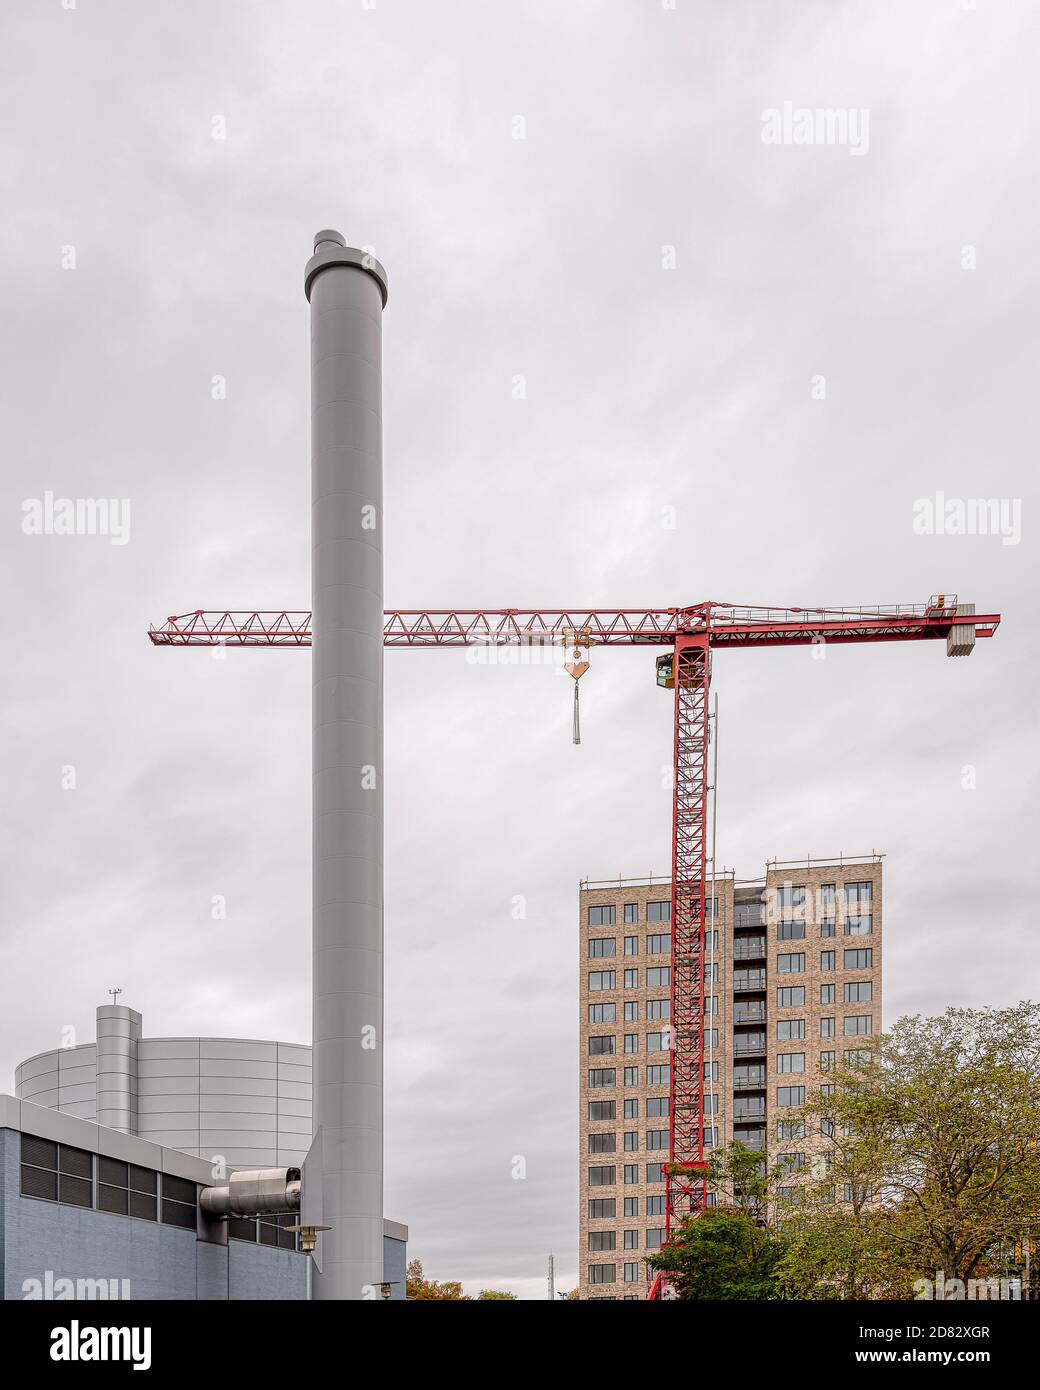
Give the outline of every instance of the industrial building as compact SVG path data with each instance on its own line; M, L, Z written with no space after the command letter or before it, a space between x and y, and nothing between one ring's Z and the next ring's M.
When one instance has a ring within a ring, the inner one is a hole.
M279 1215L209 1220L199 1205L198 1192L240 1169L300 1169L311 1143L311 1047L266 1040L205 1037L144 1038L141 1013L124 1005L98 1006L96 1041L36 1054L15 1067L15 1097L0 1097L0 1264L5 1298L63 1297L67 1280L104 1280L109 1291L88 1296L139 1298L308 1298L310 1258L298 1251L298 1236L285 1229L300 1217ZM382 1272L388 1298L404 1300L408 1231L401 1223L384 1220Z
M788 1118L821 1085L838 1058L861 1048L882 1027L882 858L874 854L853 859L770 861L763 877L750 882L719 874L706 901L704 1020L704 1149L727 1145L733 1138L790 1168L792 1188L808 1170L813 1145ZM650 1283L644 1257L664 1244L666 1223L665 1172L670 1148L671 882L663 878L582 882L580 887L580 1092L579 1257L581 1298L643 1299Z

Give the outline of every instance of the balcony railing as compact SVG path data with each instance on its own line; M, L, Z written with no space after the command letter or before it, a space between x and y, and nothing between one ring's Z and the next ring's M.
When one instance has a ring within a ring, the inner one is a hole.
M741 939L734 940L733 956L734 960L743 960L763 958L767 953L766 939L762 937Z
M766 1148L766 1142L764 1129L735 1135L735 1138L747 1148L754 1152L764 1152Z
M736 1101L734 1105L734 1123L763 1120L765 1116L765 1101L754 1102L750 1101Z
M734 1008L734 1023L740 1023L757 1022L764 1021L766 1014L766 1007L764 1002L749 1001L742 1003L737 1003Z
M766 912L764 904L745 905L735 904L734 909L733 924L734 928L762 926L766 925Z
M764 990L766 986L766 969L750 970L745 970L734 971L733 986L734 991L749 991Z
M751 1056L764 1055L767 1050L765 1034L753 1034L736 1037L734 1043L734 1056Z
M734 1089L758 1089L764 1087L766 1079L766 1069L762 1066L757 1067L742 1067L734 1069L733 1080Z

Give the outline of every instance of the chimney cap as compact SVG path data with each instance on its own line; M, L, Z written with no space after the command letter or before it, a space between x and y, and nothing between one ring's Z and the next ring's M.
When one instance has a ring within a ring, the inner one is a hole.
M314 250L316 251L322 243L330 243L342 247L346 247L347 243L342 233L334 229L325 229L318 232L314 238Z

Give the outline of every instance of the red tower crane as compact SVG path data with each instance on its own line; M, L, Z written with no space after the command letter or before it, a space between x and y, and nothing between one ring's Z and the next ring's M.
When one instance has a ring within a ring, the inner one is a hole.
M923 605L894 605L851 609L742 607L718 602L663 609L603 609L392 610L385 613L384 646L390 648L551 645L578 646L583 653L596 646L670 647L657 660L657 684L674 691L673 803L671 873L671 999L670 1146L666 1177L666 1233L706 1206L706 1168L703 1143L704 1015L703 993L707 867L709 696L713 650L946 639L948 656L970 655L977 638L993 636L1000 621L999 614L975 614L974 604L959 604L954 595L938 595ZM193 611L148 631L153 645L165 647L216 647L306 648L312 644L311 613L302 611ZM661 1293L659 1277L650 1296Z

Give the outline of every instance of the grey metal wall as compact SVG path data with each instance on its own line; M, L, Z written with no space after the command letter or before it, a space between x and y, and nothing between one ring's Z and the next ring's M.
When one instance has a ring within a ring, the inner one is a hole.
M71 1048L60 1049L36 1055L20 1063L15 1070L15 1094L36 1104L84 1119L96 1121L97 1088L96 1044L92 1043Z
M5 1300L24 1299L26 1280L45 1280L48 1269L55 1279L127 1279L132 1300L304 1300L307 1295L307 1257L298 1253L236 1241L221 1245L198 1241L194 1232L150 1222L20 1196L20 1134L4 1127L0 1132L0 1282Z

